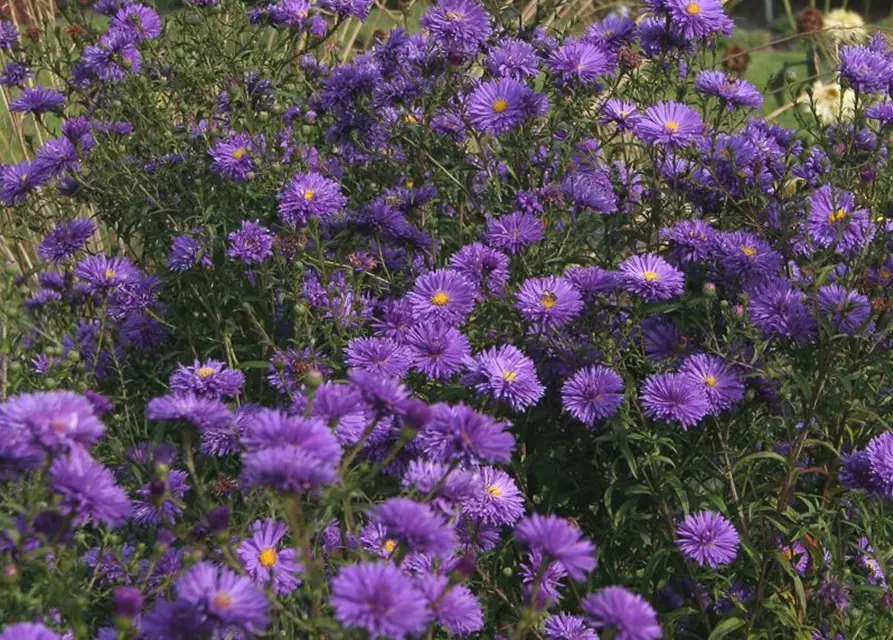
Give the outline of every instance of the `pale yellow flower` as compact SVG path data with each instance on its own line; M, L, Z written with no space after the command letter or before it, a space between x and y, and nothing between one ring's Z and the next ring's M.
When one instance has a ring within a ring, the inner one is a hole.
M826 33L834 42L848 44L854 44L864 41L867 35L863 18L857 13L849 10L841 9L834 9L823 16L823 20Z
M813 85L812 99L817 117L824 124L828 125L852 120L854 115L855 101L855 93L850 89L843 90L839 83L833 83L825 84L817 80ZM810 97L804 93L796 100L805 110L810 111Z

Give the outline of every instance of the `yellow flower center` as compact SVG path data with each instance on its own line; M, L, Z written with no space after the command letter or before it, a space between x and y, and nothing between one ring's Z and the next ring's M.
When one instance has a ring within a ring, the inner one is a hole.
M241 147L238 148L232 151L232 158L236 160L240 160L246 153L246 149Z
M412 125L417 123L417 118L412 114L406 114L404 118L405 122L408 124Z
M502 494L501 490L497 487L493 485L489 485L487 488L487 494L491 497L498 497Z
M504 370L502 373L502 377L504 381L509 382L516 380L518 375L515 371Z
M883 282L885 282L890 279L893 274L888 270L884 268L882 268L879 272L879 279Z
M258 556L258 560L262 567L267 568L273 567L277 561L277 554L275 550L269 547L266 547L261 550Z
M550 291L544 291L540 298L541 305L546 309L551 309L556 305L558 300L556 295Z
M228 609L232 604L232 599L230 595L225 591L220 591L215 594L212 603L215 609L222 610Z
M315 193L313 189L306 188L303 192L303 196L304 200L308 202L312 201L315 195Z
M396 548L397 544L395 540L391 539L386 539L382 544L382 549L388 554L392 554Z
M665 130L670 133L674 133L680 129L679 125L676 121L672 120L668 120L664 125Z
M827 218L829 223L835 223L840 222L846 219L848 214L843 208L839 208L835 211L829 213Z
M646 271L642 274L644 279L647 281L654 281L659 279L659 275L657 272L649 270L650 271Z
M414 180L410 179L407 179L405 183L405 187L408 189L412 189L414 186Z
M690 15L698 15L701 11L700 5L694 2L691 2L686 5L685 11Z
M494 113L502 113L507 109L509 105L508 101L503 98L497 98L492 104L492 109Z
M115 278L116 277L116 273L113 269L109 268L108 267L105 271L104 276L106 280L111 280Z
M431 298L431 303L439 307L445 306L450 300L449 296L446 292L442 291L437 291Z
M214 369L207 366L203 366L197 370L197 374L200 378L205 379L214 374Z
M756 249L751 246L745 245L740 248L742 254L749 258L753 258L757 253Z
M704 378L704 384L709 388L713 388L716 386L717 382L716 378L711 375L709 375Z
M823 92L826 100L836 100L840 98L840 92L837 87L832 85L825 88Z
M24 184L27 180L28 178L28 174L26 173L22 173L20 177L20 182Z

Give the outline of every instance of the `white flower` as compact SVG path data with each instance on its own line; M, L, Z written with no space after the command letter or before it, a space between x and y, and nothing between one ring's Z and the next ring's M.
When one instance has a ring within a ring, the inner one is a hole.
M864 20L858 13L843 9L834 9L826 14L823 19L824 26L827 34L834 42L854 44L863 41L866 37L866 32L864 28Z
M818 120L826 125L835 124L852 120L854 115L855 101L855 93L850 89L843 90L838 82L824 84L820 81L816 81L812 88L812 100ZM810 96L803 93L796 101L803 105L804 110L810 110Z

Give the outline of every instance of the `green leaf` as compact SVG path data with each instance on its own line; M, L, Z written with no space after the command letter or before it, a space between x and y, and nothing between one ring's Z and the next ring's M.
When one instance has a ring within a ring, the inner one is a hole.
M787 459L777 453L770 451L761 451L745 456L736 462L733 468L733 472L736 470L742 465L746 463L761 459L772 459L787 465Z
M745 622L737 617L731 617L723 620L717 625L709 635L708 640L718 640L725 637L730 633L744 626Z

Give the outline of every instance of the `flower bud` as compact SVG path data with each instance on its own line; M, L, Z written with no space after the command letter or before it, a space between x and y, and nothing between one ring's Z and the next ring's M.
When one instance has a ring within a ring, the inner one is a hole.
M116 588L113 593L113 598L115 615L119 617L131 620L140 614L143 602L143 596L139 589L125 586Z

